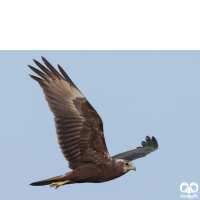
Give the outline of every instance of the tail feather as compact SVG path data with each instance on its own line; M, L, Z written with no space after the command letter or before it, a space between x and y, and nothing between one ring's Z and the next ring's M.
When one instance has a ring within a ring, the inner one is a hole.
M52 184L52 182L56 182L62 180L62 179L64 175L60 175L60 176L55 177L43 180L31 183L30 185L35 186L42 186Z

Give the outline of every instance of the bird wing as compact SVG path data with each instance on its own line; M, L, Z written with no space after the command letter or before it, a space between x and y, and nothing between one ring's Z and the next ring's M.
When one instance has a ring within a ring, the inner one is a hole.
M49 106L55 117L54 119L55 123L58 142L64 156L69 163L69 167L72 169L76 168L87 163L93 162L97 163L102 161L102 159L110 159L110 157L106 145L104 137L103 128L103 123L100 117L96 111L87 100L84 96L74 84L62 68L58 65L61 74L44 58L42 57L43 62L45 63L46 67L39 63L38 61L34 60L35 64L43 71L40 71L33 67L29 65L32 70L42 78L31 75L30 76L39 83L42 88Z
M143 157L144 157L154 151L158 149L158 143L155 137L152 137L152 139L148 136L145 137L146 141L142 141L142 143L141 141L142 147L137 147L137 149L132 150L118 154L110 158L115 159L124 159L130 161Z

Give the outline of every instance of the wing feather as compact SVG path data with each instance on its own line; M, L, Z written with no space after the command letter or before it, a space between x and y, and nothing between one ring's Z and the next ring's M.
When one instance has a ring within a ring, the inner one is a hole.
M43 56L42 59L47 67L47 68L40 63L34 59L35 64L43 71L41 71L29 65L30 69L42 78L31 75L30 76L39 83L42 88L49 106L55 117L54 119L55 123L57 136L59 145L64 156L69 163L69 168L74 169L90 162L102 162L107 159L111 159L108 152L105 141L103 130L103 123L100 117L96 111L87 100L71 80L64 70L58 65L61 75Z
M158 143L155 137L152 137L152 139L148 136L146 136L146 141L142 141L142 143L141 141L142 147L137 147L137 149L132 150L118 154L112 157L112 159L123 159L131 161L139 158L144 157L154 151L158 149Z

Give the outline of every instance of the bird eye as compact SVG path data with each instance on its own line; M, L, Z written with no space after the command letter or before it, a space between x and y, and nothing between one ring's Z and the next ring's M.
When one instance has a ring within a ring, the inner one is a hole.
M125 165L128 165L128 163L125 163Z

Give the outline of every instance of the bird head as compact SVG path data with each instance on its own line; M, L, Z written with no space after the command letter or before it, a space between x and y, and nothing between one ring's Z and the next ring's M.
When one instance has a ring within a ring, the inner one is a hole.
M123 166L124 171L128 172L130 170L135 170L136 172L136 167L134 166L132 162L124 160L124 168Z
M121 166L124 173L125 171L125 173L128 172L130 170L135 170L136 172L136 168L133 164L133 163L127 160L121 159L116 159L115 162Z

